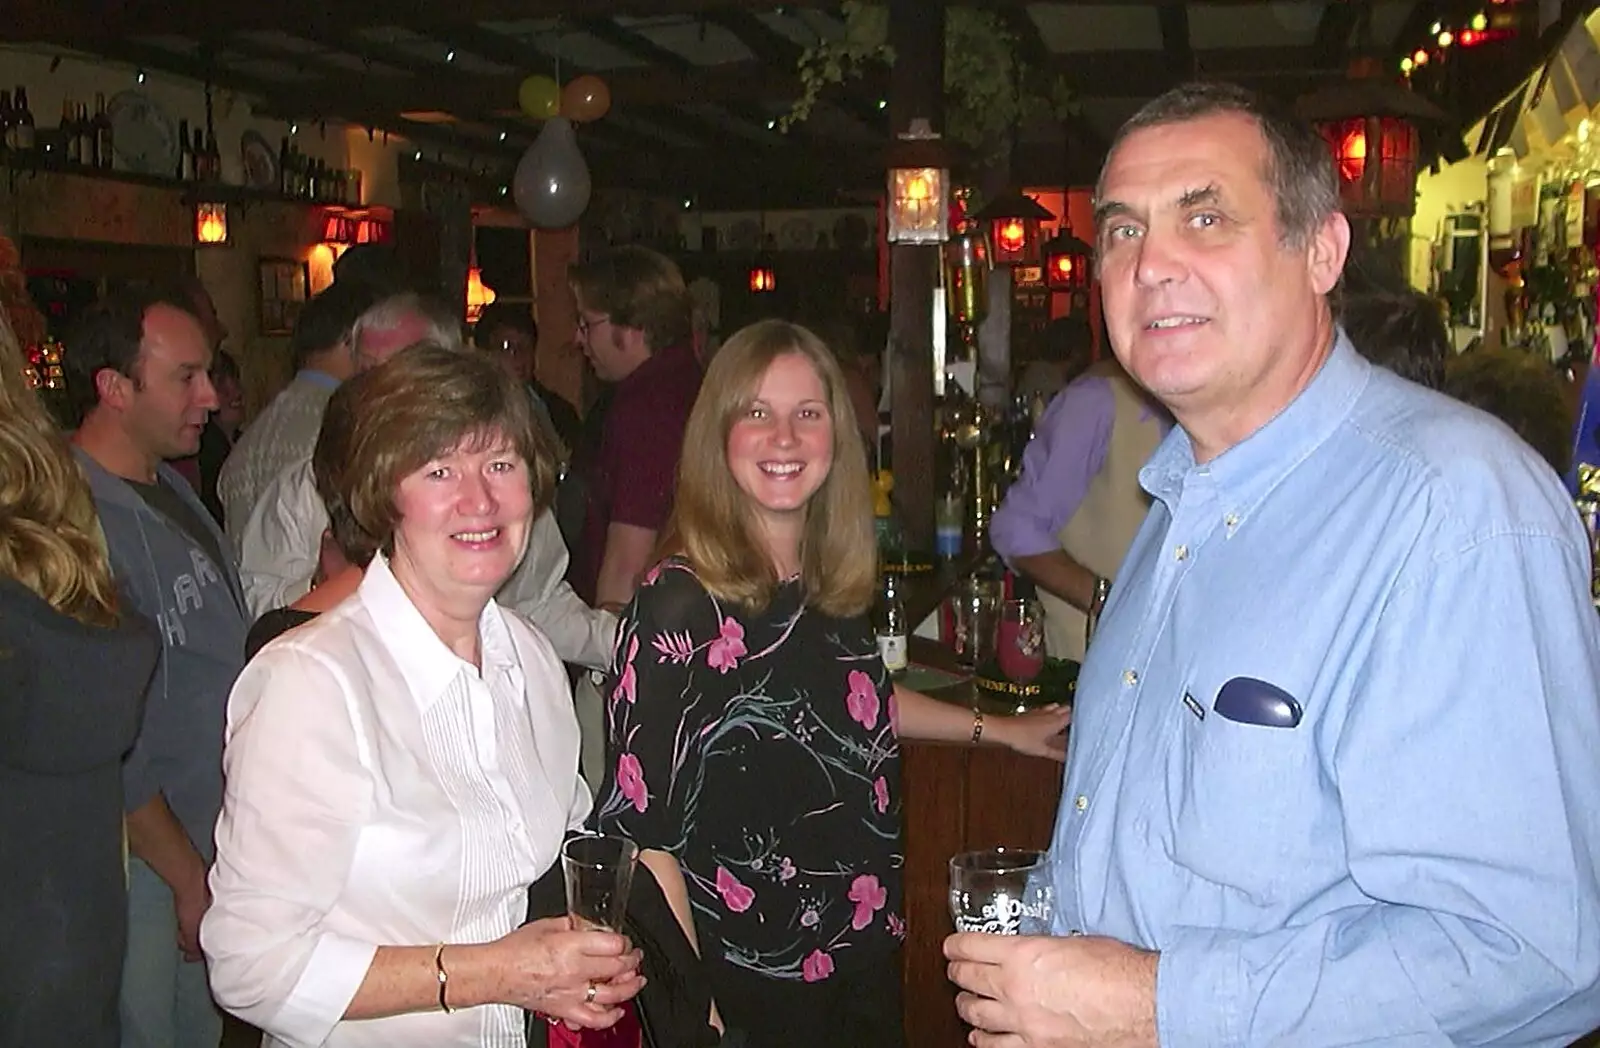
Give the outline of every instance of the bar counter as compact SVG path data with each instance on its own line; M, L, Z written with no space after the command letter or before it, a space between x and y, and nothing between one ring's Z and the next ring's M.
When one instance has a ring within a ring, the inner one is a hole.
M1062 765L1055 761L1025 756L996 747L905 741L902 752L906 916L908 930L903 959L905 1042L911 1048L958 1048L965 1043L966 1029L955 1012L953 987L946 978L942 941L954 930L948 908L948 858L962 851L999 846L1047 847L1062 786ZM982 693L964 678L947 686L924 689L930 696L999 717L1011 713L1015 707ZM913 668L906 685L915 687L930 675L919 668L956 673L954 654L936 643L913 637L909 646ZM922 587L914 587L922 597L916 606L906 599L914 623L937 607L938 597L928 603Z

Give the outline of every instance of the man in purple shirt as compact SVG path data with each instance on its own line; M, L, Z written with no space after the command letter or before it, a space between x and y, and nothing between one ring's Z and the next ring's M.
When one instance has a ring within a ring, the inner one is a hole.
M1127 377L1115 361L1098 363L1056 396L1047 407L1023 456L1022 472L992 519L990 535L994 548L1010 565L1037 584L1046 612L1046 648L1052 657L1082 660L1086 639L1086 619L1099 579L1112 579L1149 507L1148 495L1139 487L1137 473L1170 427L1170 416Z

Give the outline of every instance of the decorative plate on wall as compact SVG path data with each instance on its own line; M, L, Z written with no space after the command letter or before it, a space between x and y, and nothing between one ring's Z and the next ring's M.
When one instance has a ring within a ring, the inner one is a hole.
M727 238L728 247L737 250L752 250L761 246L762 236L762 227L755 219L746 218L736 221L729 230Z
M267 140L259 133L253 130L246 130L241 137L240 153L245 186L256 189L273 190L279 188L279 177L277 157Z
M784 223L780 231L780 243L783 248L790 250L802 250L814 248L814 226L809 220L802 218L794 218Z
M179 156L179 146L176 126L165 110L145 93L130 89L118 93L110 100L107 110L112 126L114 152L127 168L135 173L170 177L175 175Z

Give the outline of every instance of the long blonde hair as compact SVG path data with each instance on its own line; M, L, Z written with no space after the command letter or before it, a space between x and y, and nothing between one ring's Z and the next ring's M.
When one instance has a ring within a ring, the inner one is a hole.
M84 474L40 400L25 380L25 364L21 347L4 311L0 311L0 574L20 582L60 612L89 625L113 626L118 620L116 593L94 503Z
M843 618L865 612L875 595L877 579L870 487L865 450L840 368L830 349L809 329L780 320L766 320L735 332L713 357L687 425L672 514L662 544L663 553L681 553L690 561L704 586L716 597L757 611L769 605L779 580L756 526L748 497L732 477L726 449L733 422L746 412L769 366L780 356L795 355L807 359L822 381L833 426L833 454L830 472L808 504L801 551L801 576L808 606Z

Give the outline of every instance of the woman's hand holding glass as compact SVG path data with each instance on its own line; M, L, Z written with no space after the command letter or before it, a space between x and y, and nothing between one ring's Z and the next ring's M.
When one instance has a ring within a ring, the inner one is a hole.
M633 998L646 982L639 970L643 954L622 934L600 930L574 930L568 917L556 917L530 922L492 944L498 955L495 967L499 971L502 990L497 999L563 1021L573 1027L601 1029L614 1025L622 1016L621 1004Z

